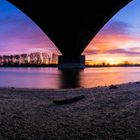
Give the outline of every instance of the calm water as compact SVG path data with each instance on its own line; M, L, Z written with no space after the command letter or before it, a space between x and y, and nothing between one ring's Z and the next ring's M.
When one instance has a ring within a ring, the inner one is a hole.
M14 87L35 88L51 88L55 89L62 88L66 88L87 87L93 87L101 85L103 86L113 84L127 83L128 82L140 81L140 67L113 67L107 68L87 68L79 72L78 71L68 72L70 71L64 72L60 71L56 68L0 68L0 87Z

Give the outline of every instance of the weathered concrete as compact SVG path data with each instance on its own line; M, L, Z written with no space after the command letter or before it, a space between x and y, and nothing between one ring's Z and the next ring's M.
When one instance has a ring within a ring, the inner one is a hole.
M80 56L71 57L67 56L69 57L65 56L62 56L62 55L58 57L58 64L59 62L58 68L61 69L84 69L85 67L85 56L84 55Z

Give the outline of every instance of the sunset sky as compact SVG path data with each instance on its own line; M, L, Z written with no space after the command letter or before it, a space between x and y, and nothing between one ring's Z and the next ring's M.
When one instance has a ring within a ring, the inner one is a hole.
M124 8L117 13L100 31L90 43L84 52L90 56L87 56L88 60L93 60L91 61L98 62L103 61L108 62L112 64L121 63L124 61L134 62L135 63L139 63L140 61L140 15L139 17L140 9L140 0L134 0L130 3Z
M95 63L106 61L112 64L120 63L124 61L134 62L140 62L140 15L139 17L140 9L140 0L133 0L132 2L116 14L100 31L96 36L90 43L84 52L87 56L87 60L91 60ZM37 25L30 20L29 18L16 8L5 0L0 0L0 55L9 54L29 53L31 52L44 51L50 53L59 53L55 46Z
M27 52L27 53L40 51L44 51L49 53L53 52L57 53L58 51L54 45L46 35L35 23L19 10L11 4L5 0L0 0L0 55L7 54L15 54Z

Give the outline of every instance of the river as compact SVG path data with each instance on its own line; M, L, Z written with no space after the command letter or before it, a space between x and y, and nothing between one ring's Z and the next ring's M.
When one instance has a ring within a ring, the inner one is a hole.
M76 88L83 87L87 88L99 86L105 86L113 84L118 84L132 82L140 81L140 67L110 67L90 68L85 68L84 70L78 71L60 71L56 68L48 68L44 67L46 68L0 68L0 87L9 87L28 88L32 88L49 89L53 89L72 88Z

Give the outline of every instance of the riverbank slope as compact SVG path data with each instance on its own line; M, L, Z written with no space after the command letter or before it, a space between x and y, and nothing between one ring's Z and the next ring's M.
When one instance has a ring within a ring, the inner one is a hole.
M0 88L0 140L53 140L51 139L60 140L94 140L92 139L100 140L131 139L129 140L140 139L140 82L135 82L137 83L132 83L114 86L106 87L101 87L86 89L82 88L80 89L63 89L59 90L33 89L27 89L5 88ZM85 95L85 98L73 103L61 105L57 105L53 103L53 100L67 99L73 97L80 95Z

